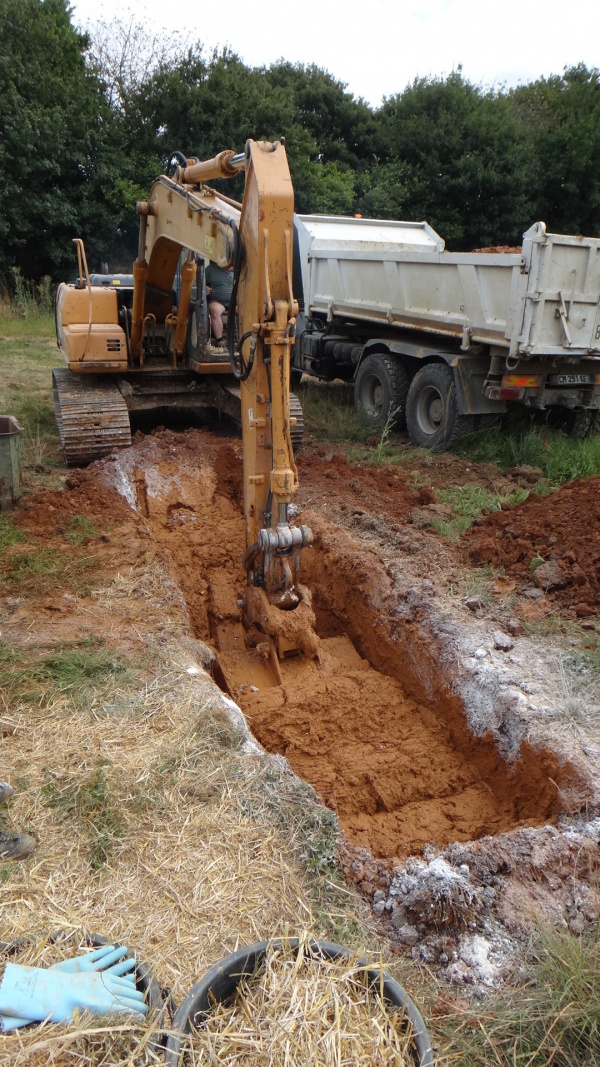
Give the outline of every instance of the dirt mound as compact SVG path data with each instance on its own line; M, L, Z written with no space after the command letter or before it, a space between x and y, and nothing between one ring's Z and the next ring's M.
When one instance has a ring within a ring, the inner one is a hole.
M103 530L112 525L132 521L132 512L117 490L99 484L85 471L74 471L66 481L67 490L45 491L30 498L22 512L18 514L17 521L19 527L36 538L59 537L69 532L75 518L83 516L92 524ZM87 528L82 525L82 536Z
M600 611L600 476L570 482L549 496L541 497L534 493L522 504L487 516L480 525L465 532L462 542L472 563L476 565L488 564L505 569L509 575L540 588L566 613L584 617Z

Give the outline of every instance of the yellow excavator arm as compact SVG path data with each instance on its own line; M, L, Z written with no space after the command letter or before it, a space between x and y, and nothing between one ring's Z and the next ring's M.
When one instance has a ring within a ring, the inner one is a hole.
M152 321L168 322L174 329L175 360L183 352L197 253L234 270L234 286L229 314L228 337L232 371L240 383L242 407L244 506L247 551L245 557L248 582L245 610L246 624L273 639L279 656L299 650L314 656L317 645L308 593L297 581L301 549L312 544L311 529L294 523L290 505L298 484L290 431L289 402L290 358L298 309L292 288L293 188L283 143L248 141L243 155L225 151L207 162L186 161L171 179L162 175L152 187L148 201L137 205L141 220L139 252L135 265L130 349L133 360L142 361L145 326ZM207 180L232 176L245 170L245 189L242 207L203 184ZM183 267L178 313L172 315L172 285L182 248L189 251ZM234 330L236 314L239 335L234 349Z

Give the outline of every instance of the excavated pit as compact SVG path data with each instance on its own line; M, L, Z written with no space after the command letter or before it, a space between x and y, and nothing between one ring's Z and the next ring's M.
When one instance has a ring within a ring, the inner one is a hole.
M452 660L441 663L439 649L424 625L399 616L381 559L315 513L304 516L316 534L315 550L303 553L303 580L312 591L322 649L321 664L293 658L282 665L283 685L274 685L267 664L257 651L245 647L239 602L245 589L241 561L244 543L241 503L241 461L239 444L195 431L182 437L164 432L105 462L105 476L149 522L154 538L171 561L187 603L196 636L218 651L217 680L243 709L254 735L267 750L285 755L295 772L313 785L324 802L334 810L350 840L383 859L419 853L428 842L438 847L557 820L572 770L547 749L535 749L524 742L508 763L491 733L476 737L468 725L463 703L455 691Z

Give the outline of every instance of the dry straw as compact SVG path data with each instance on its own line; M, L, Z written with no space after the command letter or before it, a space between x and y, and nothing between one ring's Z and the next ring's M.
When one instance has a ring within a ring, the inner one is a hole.
M47 933L57 929L98 934L125 944L151 967L160 985L171 990L177 1005L212 963L240 947L304 926L316 937L352 943L360 952L375 945L364 904L327 863L335 847L335 819L291 773L284 761L248 748L248 737L217 689L188 649L193 649L177 590L157 565L150 575L145 566L116 580L96 598L83 600L69 623L72 640L90 632L121 660L132 650L139 666L78 690L50 685L34 702L24 700L18 687L3 694L2 712L16 728L2 740L0 778L10 779L17 791L0 815L3 827L36 834L40 844L29 861L0 867L0 939L34 938L27 960L55 963L57 948L46 944ZM87 1018L77 1027L37 1026L0 1036L0 1067L89 1064L119 1067L151 1061L150 1044L154 1023L105 1027ZM41 614L20 631L3 628L3 638L17 650L17 668L47 653L51 635Z
M287 1067L310 1064L314 1067L385 1067L413 1067L416 1061L411 1029L402 1010L384 1005L377 986L370 984L366 966L348 958L326 959L310 951L307 938L303 938L297 952L285 943L271 947L253 975L242 978L230 1004L217 1003L206 1020L189 1039L185 1062L190 1067L218 1064L240 1067Z

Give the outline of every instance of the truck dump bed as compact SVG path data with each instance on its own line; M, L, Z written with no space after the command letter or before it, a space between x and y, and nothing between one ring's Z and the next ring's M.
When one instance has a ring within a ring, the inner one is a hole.
M476 342L506 347L513 357L577 357L600 354L600 239L547 234L544 223L535 223L524 236L522 254L447 253L443 241L426 223L385 222L324 216L296 216L306 313L367 322L458 338L464 350Z

